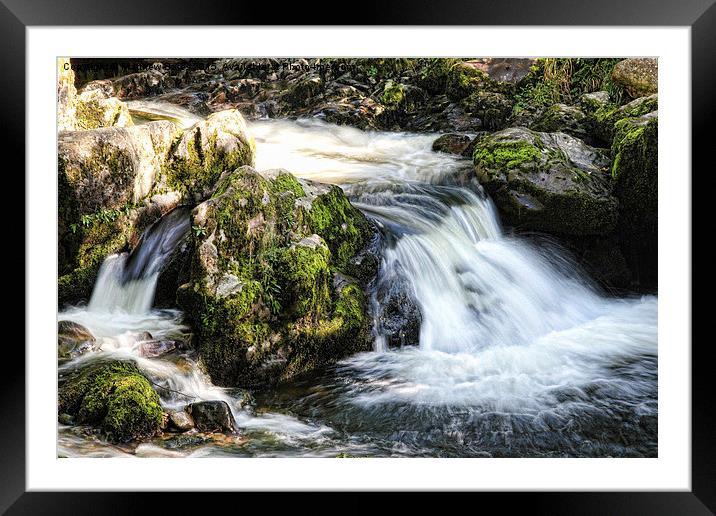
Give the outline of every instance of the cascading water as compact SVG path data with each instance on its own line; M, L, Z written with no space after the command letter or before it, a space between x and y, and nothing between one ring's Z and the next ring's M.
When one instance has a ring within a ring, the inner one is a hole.
M70 309L66 315L116 344L103 346L101 353L128 351L156 383L172 390L160 393L165 406L180 407L187 395L201 399L225 399L248 440L242 446L217 448L207 445L182 448L180 454L275 456L308 455L331 456L345 451L354 455L447 456L656 456L656 417L657 299L653 296L625 299L607 298L588 282L568 256L547 240L529 241L503 234L492 202L473 181L470 161L430 151L434 135L369 132L312 121L264 121L249 124L257 144L257 169L286 168L297 176L342 185L354 203L381 227L386 240L377 284L404 285L406 299L412 300L420 314L418 335L400 349L389 348L379 322L380 301L373 291L376 322L376 351L356 355L320 374L256 396L255 414L229 391L212 386L188 357L184 363L138 357L131 344L115 345L133 331L146 330L167 339L184 330L177 311L149 311L146 291L138 287L153 275L147 264L161 252L149 245L149 233L132 257L107 258L88 309ZM159 455L170 453L157 444L142 445L136 454ZM67 453L82 445L66 438ZM110 306L132 314L125 322ZM138 271L126 278L124 270Z

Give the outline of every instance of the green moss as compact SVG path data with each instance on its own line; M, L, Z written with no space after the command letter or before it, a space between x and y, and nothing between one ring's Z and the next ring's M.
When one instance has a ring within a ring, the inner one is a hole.
M486 73L481 70L458 62L452 65L447 75L445 92L452 100L459 100L464 98L476 91L483 90L488 90L495 86L495 84Z
M323 317L330 309L330 253L327 248L317 244L315 248L300 246L293 246L281 250L278 259L273 263L278 283L286 287L282 290L282 296L285 307L284 311L293 318L303 317L307 315L317 318Z
M163 418L159 397L147 379L142 375L134 364L123 362L112 362L100 366L84 370L67 379L60 387L58 407L59 413L66 413L77 417L77 423L94 425L103 430L111 441L122 442L151 436L160 430Z
M339 357L368 349L370 340L369 335L369 322L365 315L365 294L356 284L349 284L338 290L332 316L309 324L304 320L289 323L287 327L290 352L286 368L282 375L285 380L302 372L320 367L333 362Z
M607 142L611 142L614 137L616 129L616 124L621 120L638 117L654 111L658 110L658 97L654 94L653 96L633 101L621 107L613 104L601 107L594 112L593 117L595 121L597 134Z
M473 157L476 164L484 168L506 170L510 170L520 168L532 167L541 159L542 153L540 149L535 145L520 141L514 142L496 142L489 144L476 146Z
M71 234L76 236L80 242L73 262L74 268L58 277L58 302L60 306L81 301L87 301L91 295L98 271L107 255L119 252L127 247L127 240L130 227L128 214L121 213L115 218L89 217L87 226L79 224Z
M394 83L393 81L389 81L385 84L383 93L381 99L382 103L387 106L392 107L399 105L405 98L405 90L404 86L398 83Z
M370 226L365 218L357 209L352 206L338 186L332 186L329 192L313 200L310 210L303 211L304 221L308 234L315 233L321 236L326 242L332 254L332 263L336 268L341 269L345 268L350 258L365 246L370 236Z
M302 197L306 194L300 182L291 174L282 172L272 181L272 190L275 192L292 192L297 197Z
M199 195L215 184L223 172L233 170L244 165L253 165L255 153L255 142L251 137L247 145L238 145L234 151L226 152L217 145L217 133L214 132L208 136L206 144L202 144L201 128L197 128L194 132L193 139L186 144L187 157L178 157L173 151L174 157L163 169L168 186L182 193L190 195Z

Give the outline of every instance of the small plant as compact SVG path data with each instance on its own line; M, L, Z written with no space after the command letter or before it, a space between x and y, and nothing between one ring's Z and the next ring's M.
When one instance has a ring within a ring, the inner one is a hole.
M366 74L367 72L368 77L373 78L374 78L377 76L378 72L378 70L376 66L375 65L371 65L367 71Z
M206 235L206 229L204 226L192 225L192 229L194 236L198 238L199 237Z

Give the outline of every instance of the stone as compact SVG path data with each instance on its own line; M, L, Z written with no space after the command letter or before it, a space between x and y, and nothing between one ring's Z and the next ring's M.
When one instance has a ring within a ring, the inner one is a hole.
M619 62L615 66L612 72L611 78L613 82L622 86L631 98L637 98L654 94L658 92L658 60L655 58L630 58Z
M75 85L75 74L71 67L70 59L66 58L60 58L57 60L58 72L57 95L57 125L58 131L76 130L76 114L77 92Z
M90 425L100 430L111 442L126 442L153 436L161 431L164 418L158 395L149 382L140 372L134 364L129 362L113 361L114 362L96 364L74 372L65 378L60 378L58 397L58 414L67 414L74 418L77 424Z
M617 224L617 201L611 194L610 177L608 173L609 159L603 153L564 133L541 133L522 128L510 128L484 138L478 143L474 155L477 178L490 194L497 206L503 219L507 224L529 229L559 234L580 235L596 235L610 233Z
M634 118L626 118L616 122L614 141L612 145L613 162L611 171L614 178L614 194L619 200L619 221L618 232L620 236L625 257L634 276L634 283L641 288L656 288L658 277L658 112L654 112Z
M179 341L171 340L158 340L152 339L150 340L144 340L139 342L138 347L140 356L147 358L154 358L162 356L182 347Z
M202 200L212 188L223 172L229 172L243 165L253 165L255 158L255 142L248 130L244 119L238 110L231 109L212 114L184 132L174 149L167 171L166 182L171 188L189 195L195 199Z
M189 416L193 419L194 425L200 432L222 432L237 433L237 426L234 417L227 403L219 400L213 401L202 401L189 404L185 409Z
M62 320L58 322L58 358L61 360L68 360L90 351L95 351L99 349L96 339L88 329L78 323L68 320Z
M177 301L194 323L196 331L196 348L213 382L221 386L246 387L282 381L370 346L370 322L363 288L376 272L369 259L354 261L372 239L373 231L365 216L351 205L340 188L295 178L284 170L258 172L250 167L242 167L222 176L212 197L194 208L192 225L200 230L193 232L188 264L189 278L177 290ZM351 279L346 284L333 282L334 273L340 273ZM362 281L353 278L355 267L363 270Z
M468 147L472 139L468 135L451 133L442 135L433 142L432 149L433 151L461 155Z
M194 428L194 422L190 414L189 414L184 410L177 411L173 411L169 412L169 421L168 421L170 429L179 432L185 432L190 430Z

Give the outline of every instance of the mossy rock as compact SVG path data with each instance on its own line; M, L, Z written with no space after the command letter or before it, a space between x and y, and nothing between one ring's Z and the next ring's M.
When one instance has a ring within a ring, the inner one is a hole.
M591 130L591 125L585 114L579 108L558 103L547 108L530 126L530 129L541 132L562 132L583 140L587 139Z
M447 75L445 93L453 100L460 100L477 91L489 91L495 86L495 82L491 80L488 74L477 68L462 62L459 62L452 65Z
M504 128L512 113L513 107L513 103L505 94L487 91L477 91L464 98L460 103L463 108L474 117L481 119L481 128L492 131L498 130Z
M68 414L74 417L77 423L92 425L102 430L110 441L123 442L150 437L160 431L163 421L163 413L158 395L149 382L132 363L116 361L86 368L72 374L59 385L58 414Z
M212 114L188 129L174 145L171 152L171 158L164 168L162 181L170 188L186 195L190 200L197 201L205 199L223 172L231 171L240 166L254 164L256 151L254 139L249 133L244 119L238 110L231 109Z
M622 106L610 104L604 105L600 107L590 115L593 122L593 129L596 136L609 145L613 142L615 131L615 126L622 119L639 117L652 112L658 110L658 94L638 98Z
M658 234L658 116L656 112L636 118L625 118L615 123L615 134L612 149L613 162L611 170L614 181L614 193L620 201L619 218L619 231L625 256L635 276L635 283L642 288L656 287L657 282Z
M596 235L609 233L615 228L617 217L617 202L610 192L609 159L598 150L590 147L581 141L563 133L541 133L522 128L511 128L481 139L477 145L473 156L478 179L492 196L504 221L508 224L528 229L568 235Z
M76 128L79 130L95 129L103 127L125 127L134 125L133 121L126 104L115 97L107 97L100 89L92 89L81 93L77 98L76 111Z
M340 188L296 179L285 171L258 172L247 166L222 176L213 196L194 210L188 281L177 292L178 302L192 319L197 333L197 347L203 363L215 384L231 386L248 386L281 381L369 346L368 327L363 289L351 278L349 286L337 287L334 275L351 270L353 259L372 237L371 229L365 217L348 202Z

